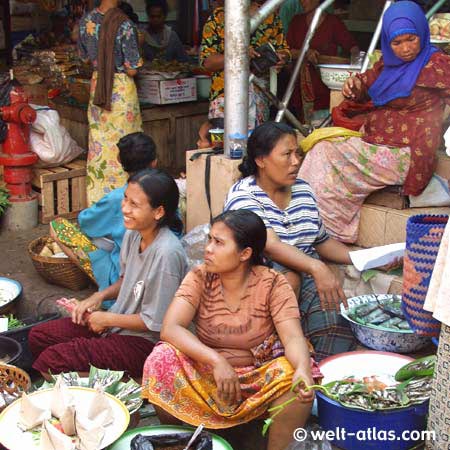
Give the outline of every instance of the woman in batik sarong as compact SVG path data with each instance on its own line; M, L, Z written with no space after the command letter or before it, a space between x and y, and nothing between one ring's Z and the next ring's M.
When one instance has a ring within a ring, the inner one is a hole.
M262 220L250 211L231 211L222 214L213 220L205 253L204 263L191 271L181 285L164 319L161 337L164 342L157 345L145 363L143 379L143 396L156 406L161 420L166 423L176 418L192 425L203 423L206 427L215 429L226 428L248 422L264 414L268 408L282 403L293 396L290 389L297 380L302 380L295 389L299 401L291 403L276 418L270 430L268 449L273 450L284 450L291 440L294 429L304 425L310 413L313 394L304 390L305 384L309 385L321 375L311 358L307 342L300 327L300 315L295 294L283 275L265 266L262 254L266 241L266 229ZM195 336L190 330L191 321L197 326Z
M102 0L100 6L85 15L80 21L79 49L81 58L85 61L90 61L94 70L91 82L91 93L88 111L89 129L89 146L87 168L87 194L89 206L99 200L107 193L125 184L127 176L117 159L118 150L116 144L125 135L142 130L142 123L134 77L138 69L143 63L139 55L136 25L117 7L120 0Z
M330 234L343 242L353 243L357 238L361 206L369 194L388 185L403 185L404 194L418 196L429 183L435 166L437 150L441 141L444 108L450 97L450 57L430 45L430 35L428 23L420 7L412 1L401 1L391 5L383 16L382 37L382 48L383 58L372 69L347 80L343 88L344 97L360 103L372 101L374 106L365 119L362 138L353 137L336 142L324 141L315 145L306 156L298 175L310 184L315 194L325 226Z

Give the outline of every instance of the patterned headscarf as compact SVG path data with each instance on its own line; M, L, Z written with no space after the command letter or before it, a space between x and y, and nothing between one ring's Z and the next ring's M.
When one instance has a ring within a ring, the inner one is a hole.
M427 64L432 54L439 50L430 44L430 34L428 22L420 6L411 1L399 1L388 8L383 17L381 40L381 46L383 55L384 67L380 75L369 89L369 94L376 106L382 106L395 99L409 96L423 67ZM416 34L420 39L420 52L413 61L406 62L396 56L393 51L390 44L393 39L404 34Z

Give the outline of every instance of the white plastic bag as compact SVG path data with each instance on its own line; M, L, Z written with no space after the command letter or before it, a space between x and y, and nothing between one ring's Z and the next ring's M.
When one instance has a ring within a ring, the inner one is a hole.
M444 139L446 150L447 155L450 156L450 126L445 133L444 135Z
M409 197L410 207L430 207L434 206L438 207L450 205L450 195L449 182L445 179L435 174L434 174L431 179L429 183L422 193L418 196L414 196L410 195Z
M210 226L209 224L203 224L195 227L180 240L185 250L186 251L189 269L191 269L196 266L203 263L204 257L204 251L207 243Z
M31 149L39 156L40 160L36 165L40 167L45 167L58 166L69 162L79 156L83 151L72 138L64 127L60 123L58 111L37 106L32 106L36 109L37 115L36 121L32 125L30 136Z

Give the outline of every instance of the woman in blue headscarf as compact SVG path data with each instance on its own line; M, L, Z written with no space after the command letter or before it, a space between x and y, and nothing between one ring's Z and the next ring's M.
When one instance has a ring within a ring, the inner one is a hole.
M450 103L450 57L444 54L430 44L430 33L426 18L420 7L412 1L399 1L388 8L383 17L381 43L383 58L365 73L347 79L342 90L344 97L353 102L364 103L371 101L372 108L365 118L361 137L352 137L335 142L323 141L315 145L305 158L298 176L310 183L316 195L323 222L331 235L344 242L353 243L357 238L361 205L369 194L388 185L403 185L403 192L408 195L419 195L430 181L434 169L436 153L443 133L442 126L445 103Z

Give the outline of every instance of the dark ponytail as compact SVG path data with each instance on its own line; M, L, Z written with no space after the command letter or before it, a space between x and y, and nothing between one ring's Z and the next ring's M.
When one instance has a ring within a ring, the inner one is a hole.
M257 169L256 158L269 155L280 139L286 134L296 136L295 130L287 124L272 122L266 122L255 128L255 129L249 138L247 144L247 154L238 168L244 177L257 174L258 167Z
M138 172L129 178L128 183L138 183L148 198L149 203L152 208L157 208L163 206L165 214L159 223L159 227L167 226L173 231L177 233L182 232L183 228L183 224L177 213L179 198L179 192L178 187L173 178L163 170L159 169L145 169Z
M252 250L252 256L250 261L250 265L267 265L263 253L266 245L267 237L267 232L266 227L262 219L256 214L249 210L242 209L240 210L231 210L224 212L213 219L211 225L220 222L225 224L231 231L237 246L241 251L249 246Z

